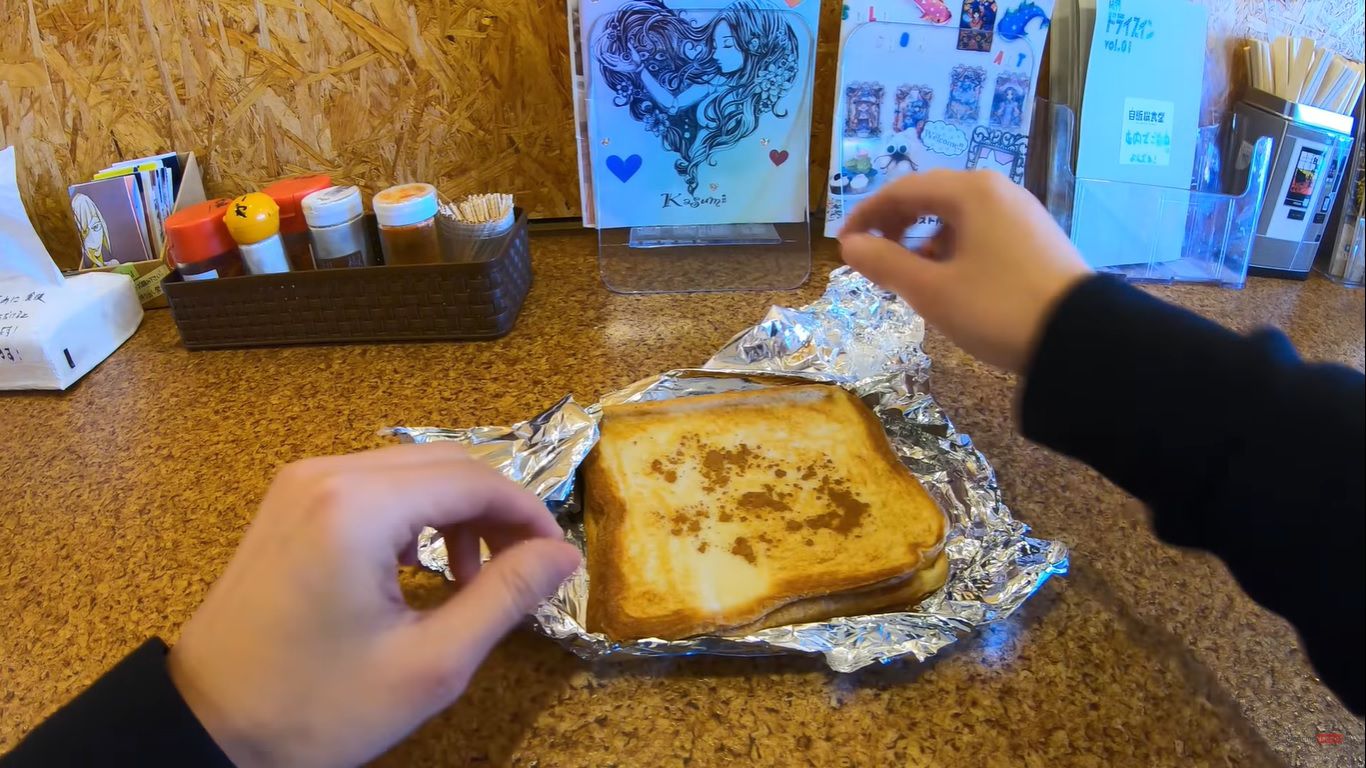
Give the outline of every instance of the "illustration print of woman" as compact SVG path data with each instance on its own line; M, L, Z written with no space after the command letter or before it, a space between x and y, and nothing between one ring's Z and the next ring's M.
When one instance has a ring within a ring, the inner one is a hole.
M1006 89L996 105L992 120L996 127L1008 130L1017 130L1022 125L1023 99L1019 90L1012 87Z
M685 181L690 194L696 191L701 164L716 164L713 155L752 135L764 114L785 117L776 105L797 80L797 36L778 8L760 0L737 0L705 24L694 24L658 0L624 4L609 20L593 49L606 83L616 93L615 103L662 140L664 148L680 156L674 168Z
M700 82L687 87L682 92L674 93L660 83L655 73L656 68L646 66L642 71L642 81L651 96L670 115L676 115L680 109L686 109L717 93L728 84L728 77L741 69L745 57L735 42L733 31L724 22L713 27L710 52L710 61L702 61L696 70L700 76L715 72ZM705 59L708 49L700 49L701 57Z

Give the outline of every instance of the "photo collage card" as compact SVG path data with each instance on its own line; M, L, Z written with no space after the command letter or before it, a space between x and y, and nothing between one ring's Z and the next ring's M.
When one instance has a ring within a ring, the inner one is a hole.
M586 225L600 228L798 222L807 216L807 178L818 0L602 0L582 4L570 0L570 21L580 139L581 188Z
M1052 9L1051 0L966 0L952 7L941 0L909 0L845 6L837 87L825 235L836 237L849 210L883 186L905 175L937 168L958 169L985 168L995 170L1022 184L1038 73ZM907 232L908 241L932 236L939 222L928 216Z

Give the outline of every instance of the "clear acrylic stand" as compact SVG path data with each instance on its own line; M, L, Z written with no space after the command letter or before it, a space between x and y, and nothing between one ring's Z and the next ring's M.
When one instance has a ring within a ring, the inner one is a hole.
M1082 219L1089 215L1112 215L1116 212L1104 208L1121 199L1133 210L1144 212L1134 229L1113 233L1109 246L1128 255L1130 263L1098 267L1100 271L1115 274L1132 281L1206 283L1241 288L1245 283L1272 158L1272 139L1259 137L1248 157L1225 157L1218 128L1203 129L1193 188L1186 190L1076 177L1072 165L1076 121L1073 111L1064 105L1053 105L1051 159L1045 192L1045 204L1060 226L1078 243ZM1246 185L1240 190L1221 190L1221 164L1247 162ZM1087 256L1093 262L1098 253Z
M697 107L680 106L666 115L657 111L642 120L669 121L653 128L659 133L669 135L669 140L688 142L694 154L704 142L715 142L722 125L756 124L740 128L719 143L727 144L685 177L678 147L666 148L663 134L649 146L626 144L596 130L589 147L594 176L592 197L599 233L599 271L604 284L615 293L707 292L707 291L780 290L801 286L811 273L811 229L809 224L809 122L812 108L811 65L816 51L809 26L799 13L780 8L675 9L701 35L677 48L694 57L685 64L717 70L707 81L690 87L688 81L676 84L665 98L676 97L682 105L689 90L707 93ZM763 109L765 81L771 81L774 62L783 57L772 53L764 35L791 33L803 55L796 57L793 84L778 110L786 120ZM629 70L613 89L594 85L600 78L588 77L587 109L606 125L608 110L658 110L658 99L622 97L622 90L632 92L633 75ZM639 188L642 201L659 206L657 220L643 220L633 205L622 206L622 190ZM745 180L769 178L777 167L788 169L781 190L769 186L747 191ZM782 206L755 204L770 195L793 201L779 221L755 212ZM672 42L659 43L651 35L672 18L635 33L642 44L668 49ZM686 109L696 109L696 122L679 121L689 133L669 133L676 130L673 119ZM614 216L603 214L631 207L630 225L613 226ZM586 66L599 66L591 46L585 50ZM601 18L592 39L606 23L625 25L622 19ZM710 210L714 215L689 215L687 211ZM746 14L729 20L725 13ZM636 186L625 186L639 173Z
M702 292L750 290L782 290L801 286L809 276L811 264L811 233L807 221L789 223L767 223L745 222L711 225L670 225L599 229L599 267L601 279L611 291L622 293Z

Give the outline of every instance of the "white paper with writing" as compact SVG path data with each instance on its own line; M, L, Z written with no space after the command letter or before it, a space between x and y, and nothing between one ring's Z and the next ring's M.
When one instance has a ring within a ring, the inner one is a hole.
M1181 258L1198 134L1198 121L1204 66L1207 10L1198 4L1165 0L1111 0L1098 8L1087 70L1076 174L1078 181L1073 220L1073 240L1092 267L1169 262Z
M59 286L47 286L20 279L0 283L0 390L48 389L63 390L82 377L116 350L139 326L143 312L132 281L126 275L114 273L84 273L72 277Z
M1125 98L1122 136L1120 143L1120 165L1133 165L1170 166L1171 160L1172 126L1174 118L1175 106L1172 102L1152 99L1134 98Z

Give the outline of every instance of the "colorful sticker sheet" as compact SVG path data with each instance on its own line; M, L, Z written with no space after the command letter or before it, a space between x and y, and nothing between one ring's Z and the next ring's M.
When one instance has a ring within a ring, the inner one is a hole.
M586 224L601 228L795 222L807 217L807 175L818 0L603 0L570 4L571 34L575 44L576 113L580 132L581 185Z
M881 0L844 5L827 205L826 236L836 237L849 210L880 188L902 176L937 168L959 169L990 168L1022 183L1039 68L1052 10L1052 0ZM926 216L907 233L908 241L932 236L939 222Z

